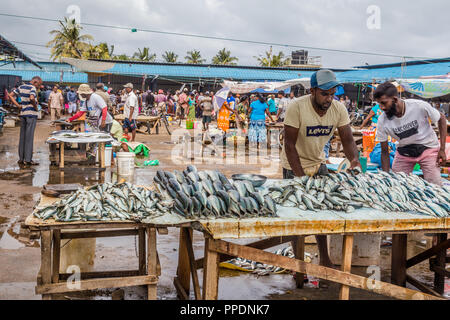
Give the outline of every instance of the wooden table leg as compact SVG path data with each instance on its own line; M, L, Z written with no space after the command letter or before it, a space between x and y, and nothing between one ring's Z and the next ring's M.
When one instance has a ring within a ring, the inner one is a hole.
M407 245L407 234L394 234L392 237L391 267L391 283L400 286L406 286L406 277Z
M148 255L147 268L147 274L151 276L156 276L157 272L157 257L156 234L156 228L147 228L147 235L148 239L147 246ZM148 285L148 300L157 300L157 284Z
M443 273L439 273L435 272L434 279L434 290L440 294L444 294L445 282L445 276ZM446 255L447 249L443 249L445 250L442 250L436 255L435 266L441 268L441 270L445 270L446 262ZM437 234L437 245L447 240L447 233Z
M138 235L139 261L139 274L141 275L145 275L146 273L146 246L145 239L146 241L145 234L145 228L139 228L138 231Z
M212 248L211 243L212 239L208 237L205 237L205 247L204 262L203 295L203 300L217 300L218 296L219 267L219 254L215 251L211 250Z
M61 235L61 230L55 229L57 230L53 230L53 252L52 273L52 283L58 283L59 281L60 267L60 255Z
M190 233L192 240L192 229L180 227L179 244L179 253L178 260L177 275L174 280L174 284L177 289L179 298L182 299L189 299L190 289L190 276L191 270L187 245L187 243L183 240L186 239L185 233Z
M52 280L52 252L51 252L52 234L50 230L46 230L41 232L41 269L42 285L50 284ZM43 300L51 300L51 295L47 294L43 294L42 297Z
M351 272L352 259L353 241L353 235L344 235L343 241L342 252L342 260L341 271L349 273ZM349 300L349 286L343 285L341 285L339 297L340 300Z
M65 143L64 142L60 142L59 144L60 148L59 153L60 157L59 155L59 168L62 169L64 168L64 147Z
M99 162L100 168L105 168L105 143L103 142L102 141L99 145Z
M186 242L189 259L190 267L192 276L192 280L194 289L195 299L197 300L201 300L201 295L197 270L193 248L193 245L192 236L191 232L186 232L184 233L185 237L185 242Z
M295 258L303 261L304 259L305 240L305 236L296 236L296 240L292 242L293 249L295 256ZM296 284L297 288L303 288L304 284L304 274L302 273L298 273L297 271L296 276Z

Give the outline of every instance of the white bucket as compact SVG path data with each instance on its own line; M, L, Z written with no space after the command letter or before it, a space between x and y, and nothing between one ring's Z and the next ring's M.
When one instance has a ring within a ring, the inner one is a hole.
M112 150L112 146L109 146L105 147L105 155L104 153L105 165L106 167L110 167L111 165Z
M72 273L79 268L79 272L89 272L93 270L94 264L95 253L96 243L96 238L90 238L86 239L79 239L61 240L61 252L60 267L61 273ZM69 269L67 268L72 267Z
M381 235L377 234L355 234L354 238L352 254L352 266L366 266L379 265L381 258L380 250L381 240ZM342 247L343 235L332 235L329 237L330 258L333 264L337 265L341 265L342 259Z
M117 155L117 174L122 176L126 176L133 175L134 173L134 166L135 166L134 162L135 154L131 152L118 152Z

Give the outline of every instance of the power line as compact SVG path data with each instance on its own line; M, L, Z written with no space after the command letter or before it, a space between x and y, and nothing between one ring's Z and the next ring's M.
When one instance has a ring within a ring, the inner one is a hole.
M129 30L138 31L161 34L179 36L200 38L203 39L207 39L236 42L252 44L267 45L290 48L305 49L323 51L332 52L347 53L363 55L367 55L399 58L412 59L434 59L427 57L417 57L402 55L397 55L380 53L366 52L350 50L333 49L299 45L275 43L260 41L247 40L231 38L211 36L194 34L173 32L148 29L141 29L129 27L105 25L90 23L83 23L82 21L81 25L123 30ZM54 19L19 15L0 13L0 16L37 20L44 21L58 22L61 20Z
M23 42L9 40L11 42L19 44L26 45L35 46L49 48L45 45L38 44Z

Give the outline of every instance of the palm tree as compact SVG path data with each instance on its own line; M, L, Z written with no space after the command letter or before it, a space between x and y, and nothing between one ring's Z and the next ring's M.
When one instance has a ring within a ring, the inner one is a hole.
M237 64L233 61L238 61L238 58L236 57L231 56L231 51L228 51L224 48L218 52L212 59L212 63L218 65L235 65Z
M60 30L53 30L49 33L55 37L47 43L47 47L51 47L51 57L54 61L63 57L82 58L83 52L89 49L90 45L87 41L93 40L93 36L86 34L82 35L81 33L82 27L76 23L75 19L69 20L66 16L64 22L60 21L59 22L61 26Z
M265 56L259 55L259 57L255 57L258 61L260 65L260 66L269 67L278 67L282 66L289 65L291 61L291 57L285 58L284 57L284 53L280 51L276 56L272 52L272 47L270 47L270 50L265 52Z
M168 63L176 63L178 58L178 55L171 51L165 51L165 52L162 56L164 60Z
M206 61L205 59L201 59L201 56L200 51L194 50L192 51L187 51L187 56L185 56L185 58L187 61L187 63L194 64L200 64Z
M126 61L131 60L131 56L130 58L129 56L125 54L122 54L118 55L114 55L113 60L122 60Z
M94 46L90 46L84 53L83 51L83 58L88 59L99 59L106 60L111 59L114 48L113 44L111 47L111 50L109 49L107 43L101 43L99 44Z
M149 49L148 47L144 47L142 50L139 48L138 47L138 51L134 53L133 58L136 58L137 60L151 62L155 60L156 58L156 54L151 54L149 53Z

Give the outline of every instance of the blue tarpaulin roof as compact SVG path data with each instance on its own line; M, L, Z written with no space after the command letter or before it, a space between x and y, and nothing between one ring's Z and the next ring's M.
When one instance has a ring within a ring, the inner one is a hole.
M115 63L112 68L100 71L100 73L134 76L141 76L146 75L150 77L158 75L162 78L176 79L180 81L205 80L215 80L220 81L224 79L239 81L283 81L301 78L309 78L315 70L310 70L279 68L268 68L245 66L192 65L184 64L127 62L107 61ZM346 71L336 71L337 78L342 83L365 82L372 82L374 78L378 82L387 80L405 78L412 79L427 76L443 75L450 72L450 59L442 59L433 61L408 63L403 69L400 64L380 65ZM41 70L32 64L23 62L15 62L15 69L12 64L0 67L0 74L8 74L21 76L25 80L30 80L32 76L37 75L47 82L59 82L63 70L63 82L74 83L88 83L88 73L81 72L67 63L49 62L38 62L44 68Z
M382 81L393 79L402 79L400 78L409 79L418 78L422 76L431 76L444 75L450 72L450 61L449 62L417 64L418 65L408 65L402 68L401 66L355 70L338 73L337 76L338 80L342 82L370 82L374 79Z
M128 63L116 63L114 67L103 71L105 73L109 73L125 75L133 75L137 76L146 75L159 75L162 77L184 79L214 79L247 80L251 81L258 80L282 81L304 77L310 77L314 71L309 71L290 69L280 69L241 67L229 67L210 65L196 65L174 64L150 64Z

